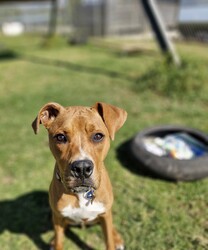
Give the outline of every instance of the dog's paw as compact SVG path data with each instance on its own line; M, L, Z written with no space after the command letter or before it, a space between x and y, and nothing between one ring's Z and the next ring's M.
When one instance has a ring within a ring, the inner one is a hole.
M117 245L115 250L125 250L125 246L123 245Z

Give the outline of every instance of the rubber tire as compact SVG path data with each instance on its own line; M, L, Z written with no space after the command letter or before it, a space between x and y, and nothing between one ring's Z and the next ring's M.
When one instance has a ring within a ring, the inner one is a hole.
M151 153L146 150L143 142L143 138L147 136L164 136L167 134L182 132L185 132L189 134L202 142L208 146L208 137L200 131L195 129L177 126L171 126L160 126L147 129L139 133L131 140L130 145L130 150L136 160L145 167L149 170L155 173L160 176L171 180L182 181L188 181L200 179L208 176L208 154L203 155L203 156L188 160L180 160L171 158L167 156L158 156Z

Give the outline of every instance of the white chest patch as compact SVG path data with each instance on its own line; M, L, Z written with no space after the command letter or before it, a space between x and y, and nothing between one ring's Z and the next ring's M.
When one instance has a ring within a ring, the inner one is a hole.
M83 194L80 194L78 195L79 199L79 207L75 208L70 205L69 205L62 209L61 213L63 216L68 218L72 220L77 223L79 223L83 222L83 220L91 221L95 219L98 215L103 213L105 212L105 208L103 204L102 203L93 201L92 205L91 202L85 198L84 199Z

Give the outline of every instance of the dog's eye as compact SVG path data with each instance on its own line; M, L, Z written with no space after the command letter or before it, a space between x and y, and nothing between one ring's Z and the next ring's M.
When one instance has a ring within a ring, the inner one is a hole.
M66 143L67 142L67 138L66 137L64 134L58 134L53 137L58 141L56 142L62 143Z
M95 142L99 142L103 140L104 139L104 135L101 133L97 133L92 136L92 140Z

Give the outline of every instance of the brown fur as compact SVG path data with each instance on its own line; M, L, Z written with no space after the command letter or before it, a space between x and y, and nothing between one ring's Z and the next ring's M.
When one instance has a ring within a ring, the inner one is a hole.
M53 245L55 250L62 250L63 246L64 230L67 225L74 223L73 219L63 217L61 211L66 207L70 205L71 209L79 207L79 202L78 195L72 192L73 188L82 184L82 180L72 177L70 167L73 162L80 158L81 151L92 159L94 167L92 177L85 179L86 185L92 186L95 191L95 199L91 202L97 202L102 203L105 209L104 213L98 215L94 222L100 222L104 233L107 250L114 250L123 244L123 240L113 226L111 210L113 202L113 195L111 183L107 172L104 165L104 161L110 146L110 139L113 140L116 132L123 124L126 120L127 114L124 110L105 103L96 103L92 108L78 106L65 108L59 104L55 103L48 103L42 107L32 125L35 133L38 133L39 128L39 124L43 124L48 131L50 149L56 161L53 178L49 190L49 198L52 211L55 234ZM92 140L94 133L101 133L105 135L103 141L97 142ZM54 138L58 134L64 134L67 139L66 143L60 143ZM83 218L83 223L87 223L89 218ZM58 172L62 181L58 180L56 176Z

